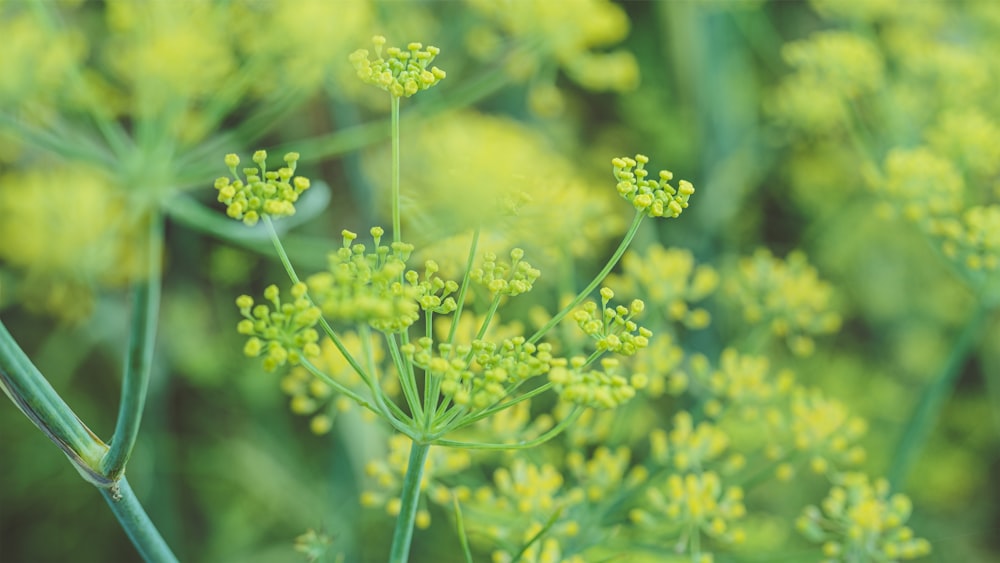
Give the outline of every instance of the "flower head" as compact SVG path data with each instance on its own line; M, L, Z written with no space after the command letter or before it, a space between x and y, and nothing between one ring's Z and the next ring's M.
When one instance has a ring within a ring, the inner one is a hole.
M256 224L262 216L280 217L293 215L295 211L294 204L302 193L311 186L309 180L303 176L294 177L296 165L299 158L298 153L287 153L284 158L287 166L274 171L268 171L266 167L267 152L260 150L253 154L253 160L257 167L244 169L245 181L240 178L237 170L240 160L236 154L229 154L224 159L235 180L225 177L218 178L215 183L215 187L218 191L218 201L227 204L227 215L250 226Z
M249 337L244 347L244 353L249 357L265 356L264 363L265 370L272 371L287 363L295 366L305 357L319 356L318 333L314 328L320 318L320 310L312 304L306 295L306 285L298 282L291 287L292 302L282 302L279 288L273 284L265 289L264 296L267 303L255 304L254 299L247 295L241 296L235 301L244 319L237 326L238 332Z
M813 542L823 542L823 554L832 562L870 560L874 561L912 559L929 554L932 546L926 539L916 537L911 529L905 525L912 511L912 504L908 497L898 493L890 496L889 483L882 478L872 482L867 475L859 473L845 473L837 476L827 497L817 506L807 506L796 522L798 531Z
M424 50L422 43L410 43L405 50L395 47L385 48L386 38L376 35L373 39L375 51L375 60L371 59L369 51L361 48L350 55L350 60L357 72L358 77L365 82L376 86L388 92L395 98L409 97L420 91L429 89L445 78L446 72L435 66L429 67L440 51L437 47L429 46Z
M625 157L612 159L614 177L618 181L617 188L619 195L631 203L638 210L651 217L678 217L688 205L688 200L695 190L692 184L685 180L681 180L676 188L669 183L673 176L671 171L661 170L656 180L647 178L649 173L645 168L649 158L638 153L635 158Z
M352 323L365 322L377 330L389 332L398 332L406 329L418 319L422 298L427 298L426 288L422 289L418 283L406 282L405 277L414 278L406 271L406 263L412 251L412 245L400 242L382 246L381 237L384 232L379 226L370 230L375 248L369 252L364 244L354 244L357 234L344 230L342 248L330 254L328 270L309 277L307 283L316 302L328 319ZM432 306L434 302L424 299L425 304Z

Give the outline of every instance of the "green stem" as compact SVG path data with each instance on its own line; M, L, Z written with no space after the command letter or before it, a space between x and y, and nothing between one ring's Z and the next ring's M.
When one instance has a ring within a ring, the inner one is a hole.
M958 380L972 347L976 344L989 313L989 309L979 306L971 315L951 348L951 352L938 374L924 389L896 448L888 474L888 479L895 490L900 490L934 426L945 403L951 394Z
M100 463L108 448L75 414L38 370L9 333L4 324L0 320L0 387L22 413L66 454L72 463L87 481L99 487L110 487L114 482L100 472Z
M420 494L420 485L426 461L431 445L414 441L411 446L410 454L401 494L401 509L396 521L395 529L389 559L389 563L406 563L408 559Z
M159 307L161 286L162 218L159 212L154 210L149 219L145 278L135 283L132 301L132 315L128 345L126 353L118 417L108 453L101 462L103 471L111 480L116 480L123 473L137 438L150 377Z
M411 368L413 365L406 361L401 353L394 337L390 334L386 334L386 342L394 365L399 376L400 387L414 420L423 420L424 416L423 406L420 401L414 374Z
M124 530L144 560L148 563L174 563L178 561L142 507L126 479L122 477L117 483L115 492L109 489L101 489L101 493Z
M452 317L452 321L447 340L448 344L454 344L454 340L463 309L467 293L471 280L470 272L471 272L481 232L481 228L477 227L474 230L461 287L457 299L457 308Z
M391 131L392 153L392 193L391 197L392 205L393 237L394 242L401 242L400 194L400 127L399 122L400 100L397 96L391 96Z
M135 497L125 478L121 476L116 482L104 474L100 468L108 448L72 411L19 347L1 321L0 324L0 387L23 413L66 454L72 464L85 480L99 488L136 548L149 563L172 563L177 561Z
M601 271L595 277L588 286L579 293L570 304L566 306L533 335L527 341L533 344L539 340L587 297L606 277L618 262L632 241L645 215L638 210L629 228L615 252Z

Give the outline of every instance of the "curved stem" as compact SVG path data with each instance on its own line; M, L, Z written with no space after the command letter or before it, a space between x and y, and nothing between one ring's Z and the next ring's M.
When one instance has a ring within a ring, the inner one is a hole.
M149 219L145 278L135 283L132 299L132 314L128 346L126 352L120 402L118 416L109 451L102 461L102 468L105 474L113 480L117 479L124 471L137 437L144 407L151 371L161 291L161 264L163 219L159 211L153 211Z
M644 216L643 212L638 210L629 228L615 252L601 271L595 277L588 286L581 291L572 301L529 338L528 342L533 344L539 340L587 297L606 277L618 262L632 241Z
M434 441L435 445L450 447L470 449L503 450L525 449L534 447L543 443L555 437L572 424L579 418L583 411L582 407L576 406L570 414L551 429L534 439L513 444L500 444L465 442L439 439Z
M137 499L126 478L122 477L116 484L116 490L101 489L101 493L124 530L144 560L148 563L176 563L178 560L153 524Z
M409 460L401 494L401 509L396 521L395 529L389 559L389 563L406 563L408 559L420 494L420 485L425 464L431 444L421 443L414 441L411 446Z

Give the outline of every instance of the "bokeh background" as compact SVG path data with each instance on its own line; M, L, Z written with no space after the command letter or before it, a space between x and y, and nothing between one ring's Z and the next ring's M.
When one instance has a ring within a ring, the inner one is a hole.
M128 468L128 479L181 561L254 562L303 560L291 543L309 527L327 532L348 561L384 561L392 526L384 512L359 506L366 461L385 454L378 437L355 413L337 417L334 431L317 437L308 418L292 413L280 379L242 355L234 298L284 278L266 237L226 218L211 186L226 153L298 151L315 188L282 230L293 259L302 270L320 269L345 228L359 232L388 219L388 100L355 78L347 55L380 33L396 44L418 41L439 46L447 80L403 105L404 218L409 239L447 266L465 259L464 233L473 221L493 221L481 202L514 186L532 197L514 228L498 220L486 244L533 248L545 280L586 280L611 253L629 221L629 209L616 202L610 159L639 152L697 186L691 207L679 220L645 226L637 244L683 249L718 274L719 286L702 304L712 324L679 315L673 341L686 357L717 357L727 346L765 355L868 421L866 472L898 476L894 484L914 500L913 528L935 546L927 560L989 562L1000 557L1000 326L997 258L1000 253L1000 61L1000 4L993 1L882 0L605 2L600 0L420 2L238 0L7 2L0 3L0 309L5 325L84 422L105 438L113 431L128 318L127 283L137 272L135 243L145 210L162 209L167 216L162 304L153 378L139 442ZM135 561L137 556L100 497L12 404L0 402L0 562ZM804 331L805 339L764 338L745 306L748 259L762 248L757 268L800 251L831 293L820 306L835 312L839 322ZM762 490L779 516L757 527L760 550L716 554L718 561L816 561L824 556L792 531L796 509L776 510L820 501L824 488L794 480ZM454 533L444 513L415 538L413 561L459 561ZM668 392L649 401L647 426L669 427L682 401ZM918 417L928 429L908 442L918 404L941 402Z

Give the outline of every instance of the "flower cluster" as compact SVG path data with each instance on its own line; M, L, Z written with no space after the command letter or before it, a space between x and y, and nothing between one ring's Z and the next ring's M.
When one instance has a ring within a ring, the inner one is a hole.
M326 318L349 323L365 322L377 330L388 332L401 332L419 319L420 297L427 297L428 286L421 290L411 274L409 283L403 283L407 275L406 263L412 251L412 245L394 242L387 246L381 244L383 228L373 227L370 231L375 247L370 253L364 244L352 244L358 235L350 231L342 230L342 247L328 256L329 266L327 271L312 275L307 280L310 293ZM432 299L427 304L434 304Z
M459 287L456 281L443 279L436 275L440 269L436 261L426 260L423 280L415 270L406 271L405 278L416 290L416 298L422 310L431 313L449 314L457 309L457 304L452 294L458 291Z
M492 24L477 26L470 34L468 41L472 55L483 60L496 60L508 46L513 46L506 59L505 70L512 79L529 84L528 106L537 114L545 116L557 115L564 107L563 96L545 71L552 58L564 70L567 77L588 90L628 91L636 87L640 78L638 64L633 54L623 49L607 51L606 47L622 41L629 32L629 17L621 7L607 0L577 0L557 6L541 0L530 0L503 6L488 0L468 0L470 4Z
M647 489L647 507L633 509L630 513L631 520L640 526L654 530L661 535L666 530L690 530L689 534L682 534L682 544L692 555L694 561L711 561L711 555L701 553L699 535L704 534L724 544L739 544L745 541L746 533L736 523L746 515L746 509L743 503L743 490L736 486L725 486L717 473L710 471L702 473L672 473L661 485Z
M620 196L632 203L635 208L650 217L678 217L688 205L689 198L695 191L693 185L685 180L681 180L676 188L669 183L674 175L669 171L661 170L656 180L646 178L650 174L644 167L648 162L649 158L638 153L635 158L621 157L613 159L614 176L617 181L617 190Z
M773 460L785 459L790 453L807 458L811 469L816 473L825 474L835 467L856 466L866 458L866 452L858 443L867 431L867 421L851 413L842 402L824 396L819 389L809 389L798 386L790 393L789 403L781 408L770 408L766 415L775 437L766 454ZM777 469L778 478L789 479L795 474L792 462L782 462Z
M25 270L27 276L19 300L29 308L55 315L65 322L84 320L92 311L95 286L120 287L143 275L141 252L145 218L130 207L127 193L119 190L107 173L96 168L78 163L62 165L40 160L34 170L6 171L0 178L0 238L0 259L4 264Z
M516 248L510 252L511 263L506 263L498 260L496 255L492 253L485 253L483 264L470 272L470 279L482 285L494 296L515 296L529 292L540 275L540 271L534 268L527 262L523 260L524 253L522 249Z
M785 338L790 349L796 354L802 356L810 355L815 347L813 336L832 333L839 329L841 321L839 314L834 311L834 295L832 286L820 279L815 268L808 263L804 254L800 252L793 252L784 260L773 257L768 250L763 248L756 251L752 257L743 259L739 262L737 270L725 287L727 293L738 301L742 307L744 320L753 325L766 324L774 335Z
M555 365L549 373L549 380L562 400L579 405L605 409L615 408L625 403L635 396L636 390L644 387L647 381L645 374L634 374L631 379L619 374L619 360L615 358L602 358L600 370L591 370L586 368L586 360L581 357L574 357L566 364Z
M763 356L741 355L733 348L727 348L721 354L718 367L706 375L704 383L713 400L719 402L721 408L731 408L737 410L742 419L756 419L768 408L785 399L794 386L794 376L790 371L784 370L776 374L772 372L768 358Z
M879 479L872 483L867 475L859 473L846 473L838 475L827 497L818 506L807 506L796 522L797 529L808 539L821 544L828 563L863 561L895 561L925 556L931 552L930 543L925 539L916 537L911 529L905 525L912 511L912 504L907 496L900 494L891 495L887 480Z
M651 245L641 254L629 252L622 259L623 274L612 278L611 283L630 295L641 295L650 306L663 311L669 319L682 323L689 328L698 329L707 327L711 318L707 310L692 305L711 295L719 285L719 275L715 269L707 265L697 265L691 252L685 249L665 248L660 245Z
M621 305L609 309L608 304L615 295L610 288L605 287L600 290L601 298L601 310L599 314L597 304L591 301L584 304L583 308L575 313L574 318L581 330L597 342L596 347L598 352L611 352L626 356L633 356L641 349L646 348L652 335L651 331L636 324L632 318L644 310L643 300L636 299L631 302L629 308Z
M974 206L968 209L958 218L943 219L937 223L934 230L943 240L943 250L946 255L972 271L995 272L1000 266L1000 206L992 205L988 206Z
M433 342L428 336L401 347L401 352L415 365L441 380L440 391L457 405L483 409L503 399L511 389L529 378L548 373L555 360L551 354L551 346L546 344L535 345L527 342L523 336L505 340L498 344L484 340L474 340L471 345L453 346L444 342L438 345L438 354L433 353Z
M282 303L277 285L268 286L264 292L264 297L271 305L264 303L255 305L253 298L244 294L235 301L244 319L237 324L237 332L250 337L244 347L244 353L249 357L257 357L265 353L263 365L267 372L289 363L296 366L303 357L316 357L320 352L318 332L313 328L320 319L320 310L312 304L306 294L306 285L298 282L290 288L293 301Z
M796 70L780 86L769 109L777 116L811 131L828 131L843 123L850 111L850 104L862 96L876 91L883 82L885 63L880 52L872 42L856 34L837 31L818 32L806 39L789 43L782 50L783 58Z
M422 43L410 43L405 51L397 47L385 47L385 59L382 52L387 39L382 36L375 36L372 40L374 45L376 59L370 59L368 50L360 49L351 54L350 59L356 70L359 78L366 83L374 85L388 92L395 98L409 97L422 90L428 89L445 78L446 72L435 66L428 68L440 51L437 47L429 46L424 50Z
M674 425L669 432L659 429L650 432L651 458L660 465L670 465L678 471L703 470L707 463L719 459L729 446L729 436L711 422L703 421L695 425L692 415L686 411L679 411L674 418Z
M268 171L266 167L267 151L259 150L253 154L253 161L259 168L248 168L243 170L246 180L241 180L237 170L240 160L236 154L229 154L224 159L235 180L225 177L218 178L215 183L215 187L218 192L218 201L227 205L227 215L250 226L255 225L262 216L280 217L293 215L295 211L294 204L302 193L311 186L309 180L303 176L293 177L300 154L292 152L285 155L284 160L287 166L274 171Z
M685 358L684 350L674 338L668 333L658 333L657 336L643 352L633 357L631 364L632 368L637 372L646 374L648 381L644 392L651 397L659 397L665 393L676 396L688 390L690 382L689 374L681 368Z
M473 514L489 515L490 526L485 532L500 545L524 545L541 532L544 539L534 544L524 555L527 561L549 561L543 557L555 555L558 561L582 561L582 559L567 559L561 544L570 540L580 532L579 523L565 516L546 529L546 523L555 514L565 514L570 508L584 500L583 490L566 488L564 476L556 466L551 464L536 465L517 457L509 467L500 467L494 473L494 487L483 487L473 492L468 511ZM498 549L493 555L493 562L513 562L512 554Z
M870 182L889 203L883 209L898 209L905 218L926 229L932 228L934 221L940 218L957 215L962 206L963 193L965 188L961 173L949 160L938 155L926 146L912 149L892 149L885 159L884 172L880 175L871 175Z

